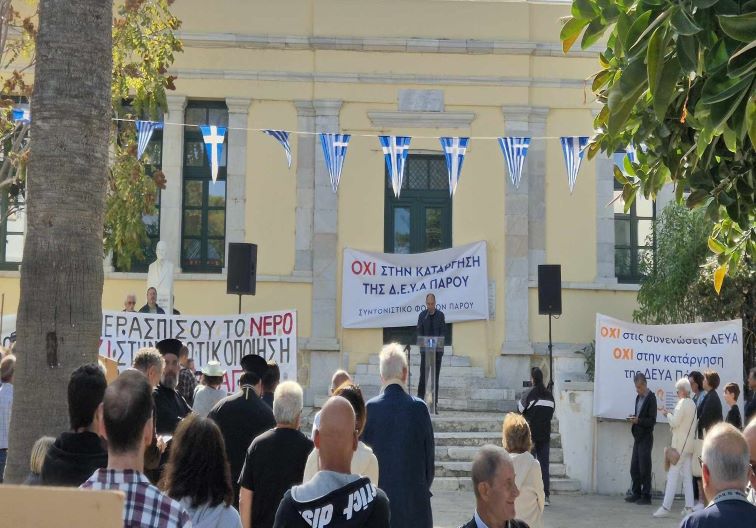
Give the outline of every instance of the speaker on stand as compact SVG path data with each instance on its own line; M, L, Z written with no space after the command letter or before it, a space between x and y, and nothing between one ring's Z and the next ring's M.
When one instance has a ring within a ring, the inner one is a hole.
M561 265L538 265L538 295L539 315L548 315L549 337L548 345L550 374L549 389L553 391L553 355L552 332L552 317L561 315L562 311L561 282Z
M239 296L239 314L241 314L242 295L256 295L257 244L247 243L229 243L227 275L227 294L235 294Z

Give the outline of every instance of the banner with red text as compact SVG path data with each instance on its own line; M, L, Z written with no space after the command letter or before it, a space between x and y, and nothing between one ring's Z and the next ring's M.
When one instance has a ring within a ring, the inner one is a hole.
M100 353L117 361L121 370L131 366L134 354L142 347L150 347L162 339L173 338L181 340L189 350L189 357L194 359L195 370L199 371L209 360L218 360L226 370L225 388L231 393L235 390L238 378L242 372L239 366L241 357L248 354L256 354L278 363L281 373L281 380L297 380L297 327L296 310L281 311L250 314L215 316L196 316L144 314L131 312L103 312Z
M724 387L728 382L743 383L743 353L742 320L717 322L665 325L640 325L619 320L597 313L596 323L594 416L615 419L625 419L636 412L634 407L636 394L633 378L638 371L647 377L648 386L656 395L658 407L673 410L677 402L675 382L692 371L716 370L721 380L718 391L726 414L727 408L723 394ZM666 418L659 412L656 420L666 422ZM742 395L738 402L742 407Z
M342 327L347 328L375 328L405 326L416 326L419 314L425 309L426 294L433 293L436 298L437 308L444 312L446 323L489 319L486 241L467 245L438 251L415 254L393 254L364 252L348 248L344 250L342 282Z

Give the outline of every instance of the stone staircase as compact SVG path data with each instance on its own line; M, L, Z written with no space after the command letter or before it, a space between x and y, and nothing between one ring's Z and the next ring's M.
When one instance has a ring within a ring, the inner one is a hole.
M439 411L469 411L492 412L508 412L516 409L516 391L500 388L498 381L494 378L487 378L482 368L472 366L469 358L445 353L443 359L439 383L440 387L438 405ZM379 371L379 359L377 355L371 355L367 364L358 364L354 373L354 380L360 386L366 400L377 395L382 387ZM420 357L413 349L410 366L412 395L417 394L417 385L419 380L420 364Z
M487 444L501 445L501 431L504 415L500 413L458 412L449 412L432 417L435 435L436 457L433 491L454 491L461 490L472 491L471 471L473 458L480 446ZM580 494L580 482L570 478L566 475L557 420L552 423L552 430L550 460L550 481L552 494Z

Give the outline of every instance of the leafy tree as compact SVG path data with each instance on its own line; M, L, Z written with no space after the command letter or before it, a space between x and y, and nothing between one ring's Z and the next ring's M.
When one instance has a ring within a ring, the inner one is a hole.
M155 213L157 190L165 187L165 176L160 170L147 176L143 163L135 159L136 143L134 120L138 118L158 119L166 104L165 91L175 89L175 78L166 72L174 60L174 54L183 48L175 33L181 22L169 12L173 0L121 0L117 6L112 28L112 81L111 92L112 116L120 119L111 128L110 136L114 155L110 169L105 221L105 251L112 251L116 260L128 268L133 259L142 257L142 249L148 237L141 216ZM14 122L11 111L18 97L29 100L34 86L25 74L35 67L36 12L24 15L14 8L12 0L0 0L0 14L4 15L0 24L0 66L12 72L3 79L0 118L0 134L7 151L0 169L0 189L5 189L14 204L15 198L25 192L25 163L29 153L29 123ZM16 33L20 38L8 38Z
M581 47L587 49L608 33L605 50L599 56L601 68L593 78L592 88L603 108L594 121L595 134L588 148L589 159L599 151L610 154L631 144L637 152L637 163L626 163L628 176L615 167L615 176L622 185L626 208L630 207L637 193L653 197L669 181L675 182L678 201L682 199L684 190L690 190L687 202L688 207L704 207L713 225L708 246L717 256L718 266L714 274L714 285L718 292L728 270L737 270L745 255L756 258L755 174L756 116L756 0L573 0L571 16L566 18L560 37L566 53L582 34Z
M638 308L633 315L635 321L647 324L668 324L723 320L740 318L743 322L744 354L744 365L746 370L756 364L756 265L746 255L736 269L730 271L730 280L723 284L718 295L710 287L717 260L709 254L708 238L713 223L702 209L689 210L684 206L672 203L663 210L655 225L657 251L653 261L647 259L643 264L645 277L638 294Z

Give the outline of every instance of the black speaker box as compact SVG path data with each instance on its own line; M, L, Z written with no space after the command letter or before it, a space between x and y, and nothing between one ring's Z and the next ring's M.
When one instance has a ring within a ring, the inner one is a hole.
M562 311L561 284L561 265L538 265L538 302L540 315L561 315Z
M256 291L256 275L257 253L257 245L249 243L229 243L227 278L227 294L251 295L255 295Z

